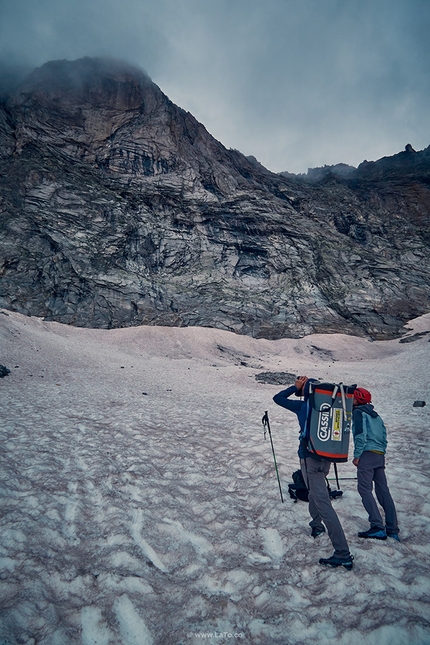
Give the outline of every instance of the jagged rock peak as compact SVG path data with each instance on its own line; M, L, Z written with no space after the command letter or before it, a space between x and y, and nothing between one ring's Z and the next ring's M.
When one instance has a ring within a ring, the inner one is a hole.
M395 175L398 178L411 173L426 177L430 176L430 146L423 150L418 152L413 148L411 144L407 144L404 150L394 155L384 157L375 161L370 161L364 160L357 168L344 163L339 163L335 165L325 165L321 167L309 168L307 173L296 174L285 171L279 173L279 175L287 178L303 180L312 183L320 183L328 180L351 181L381 178Z
M411 144L407 144L404 150L392 156L387 156L375 161L370 162L366 160L359 165L356 172L356 177L360 179L370 180L395 177L399 179L408 176L420 176L426 178L430 178L430 146L420 151L415 151Z
M51 61L34 70L21 84L14 95L13 102L18 104L26 101L30 97L36 95L39 101L60 103L69 102L86 102L96 106L113 107L119 109L136 109L142 104L145 91L152 82L148 74L144 71L123 61L107 58L93 58L85 57L74 61L63 60Z
M87 57L73 61L62 60L50 62L33 71L19 87L8 103L9 111L14 114L16 152L20 153L28 144L46 144L68 158L85 162L116 176L139 181L150 176L170 175L179 190L184 179L177 174L187 170L190 179L217 195L230 193L262 172L263 166L259 169L238 151L229 151L208 133L205 127L190 114L174 104L169 99L144 71L127 63L112 59ZM12 146L12 139L6 132L3 136L8 149Z

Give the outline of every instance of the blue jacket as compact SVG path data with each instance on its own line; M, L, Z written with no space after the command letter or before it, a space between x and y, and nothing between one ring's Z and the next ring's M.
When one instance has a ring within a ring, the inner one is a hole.
M355 407L353 411L352 424L352 429L354 441L354 458L360 458L364 451L372 451L385 454L387 444L386 433L386 428L381 418L376 412L371 404L364 405Z
M299 391L297 389L294 385L276 394L273 398L273 401L277 404L295 413L298 419L300 427L300 433L299 437L300 441L298 454L301 459L307 458L310 454L307 448L306 429L306 424L308 413L308 403L306 393L305 394L304 400L291 400L289 397Z

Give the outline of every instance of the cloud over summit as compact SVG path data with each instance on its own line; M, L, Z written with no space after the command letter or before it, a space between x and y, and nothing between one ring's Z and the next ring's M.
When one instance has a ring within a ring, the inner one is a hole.
M10 2L0 2L0 60L17 68L38 66L49 60L64 59L71 60L85 56L108 56L125 60L144 69L173 101L193 114L225 145L255 156L273 171L305 172L308 167L343 162L356 165L366 158L370 160L398 152L409 142L418 150L429 145L430 118L427 107L430 93L429 50L430 4L421 0L380 0L356 2L305 0L269 0L263 4L256 0L212 0L202 3L197 0L159 0L156 4L145 0L40 0L36 3L20 0Z

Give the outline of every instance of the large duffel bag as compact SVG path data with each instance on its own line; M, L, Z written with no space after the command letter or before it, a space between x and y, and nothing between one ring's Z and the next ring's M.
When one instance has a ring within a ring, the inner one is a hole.
M334 462L346 462L348 458L348 450L351 431L354 391L357 385L348 386L341 383L330 383L310 382L308 405L309 405L306 428L306 435L308 442L308 450L316 456Z

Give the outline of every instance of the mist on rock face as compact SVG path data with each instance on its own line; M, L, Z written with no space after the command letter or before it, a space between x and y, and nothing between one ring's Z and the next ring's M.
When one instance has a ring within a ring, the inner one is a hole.
M69 324L107 328L139 325L210 326L258 337L277 338L316 332L344 332L386 339L401 334L404 321L429 311L429 251L426 235L428 217L430 160L428 151L409 150L345 173L323 172L312 184L296 177L277 175L237 151L226 149L189 113L174 104L144 72L122 62L88 57L74 61L53 61L32 72L0 109L0 130L2 163L0 188L3 204L1 251L5 260L0 301L4 307Z
M112 56L143 68L173 101L196 116L223 145L253 156L273 172L306 173L308 168L346 163L357 167L364 159L373 160L398 152L409 141L417 151L429 146L428 85L429 46L427 34L430 16L429 4L417 0L397 0L341 4L336 0L296 2L291 0L269 0L263 5L257 0L216 1L174 0L124 0L120 3L114 0L41 0L37 2L16 0L0 4L0 59L10 64L37 67L51 60L72 60L84 57Z
M32 71L32 67L24 65L11 65L4 61L0 61L0 100L6 100L9 95L13 93L22 82Z

